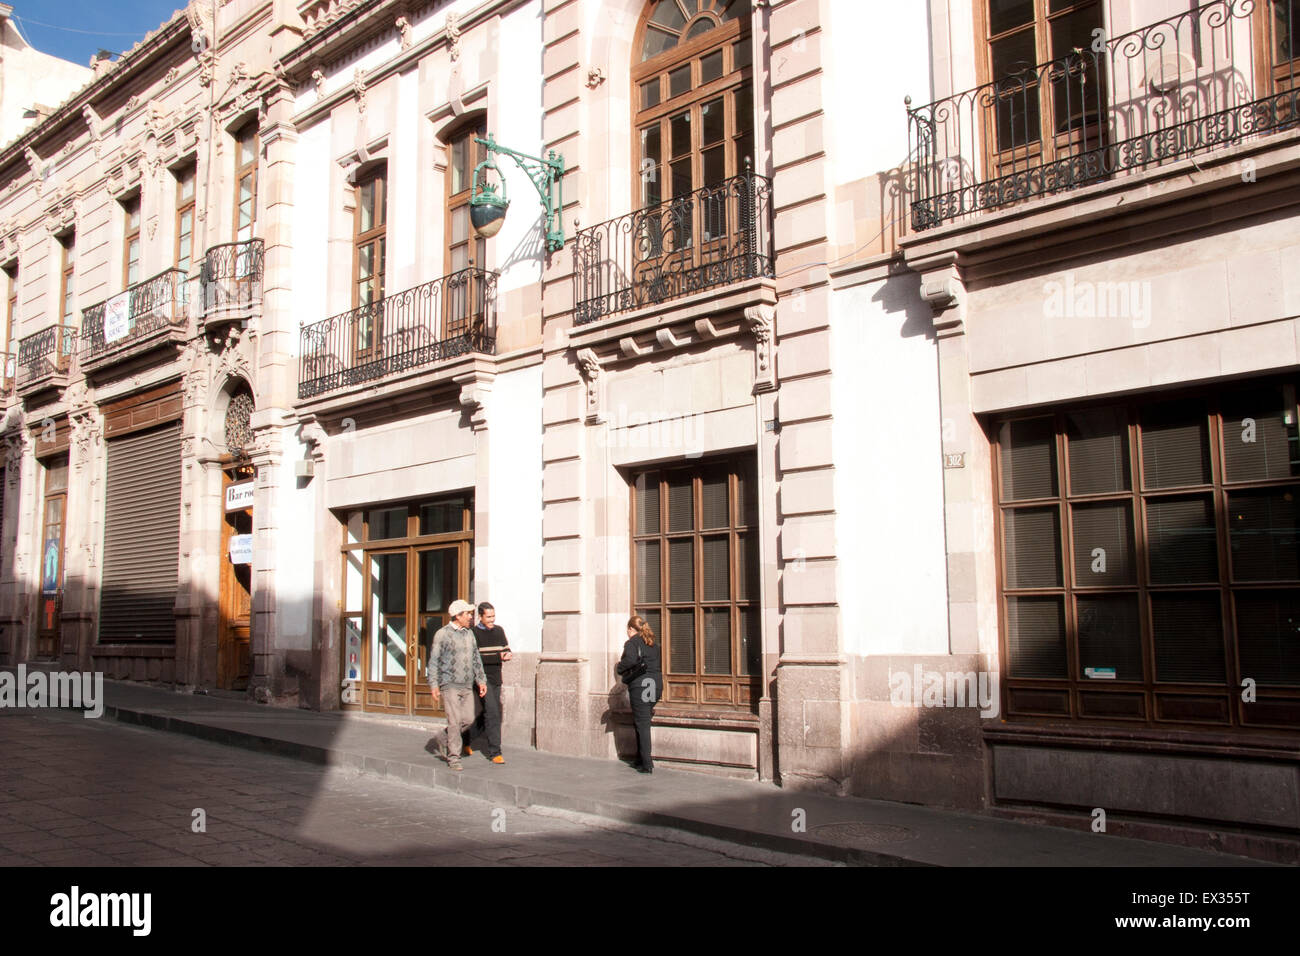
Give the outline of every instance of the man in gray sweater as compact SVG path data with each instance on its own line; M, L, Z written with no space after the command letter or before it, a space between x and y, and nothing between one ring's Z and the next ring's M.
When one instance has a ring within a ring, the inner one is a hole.
M448 612L451 622L436 632L429 655L427 673L434 704L441 702L447 718L445 754L450 769L457 771L463 770L460 760L463 731L474 723L475 709L470 686L476 684L480 698L486 694L486 678L476 639L469 626L473 616L473 605L459 599L452 602Z

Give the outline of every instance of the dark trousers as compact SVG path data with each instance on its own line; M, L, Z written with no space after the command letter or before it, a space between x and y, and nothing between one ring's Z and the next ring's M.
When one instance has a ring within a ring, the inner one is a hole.
M478 708L475 723L463 733L464 742L467 746L475 736L486 736L488 745L485 751L486 756L490 758L501 754L501 691L502 685L500 679L494 681L489 674L486 685L486 695L482 698L477 698Z
M647 768L653 768L651 736L651 725L654 708L662 694L662 678L656 675L645 675L628 685L629 696L637 738L637 763Z

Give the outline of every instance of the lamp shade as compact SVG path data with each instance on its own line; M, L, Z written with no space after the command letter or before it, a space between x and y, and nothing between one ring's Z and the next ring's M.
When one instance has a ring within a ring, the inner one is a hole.
M490 194L475 196L470 202L470 220L476 235L482 238L492 238L501 230L510 201Z

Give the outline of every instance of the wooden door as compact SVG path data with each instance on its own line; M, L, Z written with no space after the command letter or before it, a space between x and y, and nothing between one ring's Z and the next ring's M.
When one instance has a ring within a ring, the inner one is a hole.
M233 483L234 478L229 471L223 473L223 512L220 562L221 566L219 606L220 628L218 651L218 687L233 690L246 690L251 676L251 563L234 563L231 552L231 542L237 535L252 535L252 508L225 512L225 487Z

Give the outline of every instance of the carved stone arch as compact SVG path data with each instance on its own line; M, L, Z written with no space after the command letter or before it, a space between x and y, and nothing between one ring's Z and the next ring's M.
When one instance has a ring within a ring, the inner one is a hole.
M247 456L252 450L253 435L244 413L250 415L259 405L254 387L247 379L239 376L228 376L212 391L207 439L223 454L230 454L237 458ZM227 438L230 428L248 426L246 444L241 448L233 448ZM238 418L241 422L230 422L230 418Z

